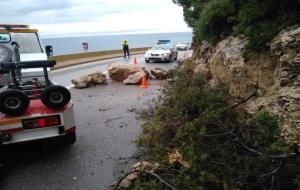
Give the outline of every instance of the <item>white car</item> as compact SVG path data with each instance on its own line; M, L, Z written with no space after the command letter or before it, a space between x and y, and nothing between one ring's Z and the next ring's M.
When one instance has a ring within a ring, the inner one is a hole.
M191 43L186 43L182 44L178 44L176 45L176 49L179 51L186 51L191 49Z
M177 56L178 54L177 50L175 46L171 46L164 44L158 44L154 46L145 53L145 62L155 61L166 62L172 62L173 60L177 60Z

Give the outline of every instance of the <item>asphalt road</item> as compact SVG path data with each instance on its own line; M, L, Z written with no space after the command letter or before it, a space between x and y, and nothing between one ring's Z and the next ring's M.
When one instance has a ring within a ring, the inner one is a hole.
M100 61L90 63L63 69L58 70L52 72L52 79L57 83L66 86L70 87L71 85L71 79L72 79L85 74L97 71L106 72L109 64L129 64L134 62L134 58L136 57L138 61L138 66L142 67L146 67L147 70L154 69L152 68L158 67L168 69L172 67L178 63L175 61L169 64L167 63L145 63L144 59L144 55L135 55L137 56L132 56L130 59L126 58L127 59L121 58L117 58ZM192 55L190 51L186 52L181 51L177 53L179 59L183 58L185 52L188 56Z
M81 90L75 89L71 89L72 97L75 107L75 114L77 129L77 142L71 146L62 146L49 143L37 143L7 147L5 149L4 167L0 170L0 190L97 190L108 189L108 187L122 172L127 171L130 166L139 159L139 153L138 149L133 142L141 131L141 127L142 121L138 119L136 112L147 108L147 101L150 101L159 95L162 81L149 81L150 85L149 89L142 89L137 86L126 86L121 83L110 81L108 85ZM133 62L133 58L129 59L117 58L92 63L65 69L53 72L53 80L57 83L66 86L71 86L70 80L84 74L97 71L105 72L109 63L129 63ZM138 58L139 65L149 69L155 67L165 68L168 69L176 66L178 62L168 63L144 63L142 54Z

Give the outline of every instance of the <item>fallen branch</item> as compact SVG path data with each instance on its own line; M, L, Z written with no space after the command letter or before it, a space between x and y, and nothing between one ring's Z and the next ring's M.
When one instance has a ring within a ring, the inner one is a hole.
M125 176L120 179L119 180L116 185L115 184L114 190L118 190L119 187L122 181L127 178L130 174L137 173L144 173L152 176L155 177L161 182L165 185L173 190L179 190L165 180L161 178L158 174L156 174L153 172L145 170L134 169L129 172L125 174Z
M112 121L121 119L122 118L124 117L116 117L118 118L109 119L104 122L106 124L107 124Z
M230 134L234 137L234 141L238 143L245 149L248 151L253 153L259 156L265 155L264 154L264 153L249 147L241 141L239 137L231 130L227 127L223 125L223 128ZM285 159L293 157L299 156L299 155L298 151L297 153L293 152L295 153L284 154L286 153L281 154L271 155L268 156L269 159Z
M272 171L268 173L260 175L259 177L264 178L262 177L272 176L270 175L274 176L281 168L283 163L281 160L280 163L278 167Z

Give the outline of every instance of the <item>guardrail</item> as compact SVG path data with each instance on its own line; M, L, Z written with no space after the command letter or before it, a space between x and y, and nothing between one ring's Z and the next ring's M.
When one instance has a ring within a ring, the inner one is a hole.
M55 56L51 57L51 60L56 60L57 62L56 66L53 68L56 69L82 64L87 63L95 61L108 59L113 58L122 57L123 55L123 51L124 50L120 49L118 50L111 50L103 51L89 52L85 53L71 54ZM144 47L142 48L131 48L130 51L131 55L140 54L142 54L146 52L149 48L150 47Z

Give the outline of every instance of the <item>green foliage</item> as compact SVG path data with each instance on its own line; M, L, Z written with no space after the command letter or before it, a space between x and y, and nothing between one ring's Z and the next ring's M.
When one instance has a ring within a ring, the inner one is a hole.
M300 8L300 0L223 0L172 0L176 3L182 6L184 10L184 16L186 21L194 30L196 36L196 40L209 40L214 41L224 37L232 33L237 34L243 34L249 39L249 43L247 49L261 50L267 48L267 43L277 34L286 27L300 23L300 16L299 12Z
M235 13L236 12L235 7L232 1L230 0L221 0L217 1L210 1L205 7L201 13L198 21L196 22L195 27L196 34L203 39L212 40L214 40L221 35L221 34L226 35L230 34L233 23L233 19L231 19L232 17Z
M154 117L148 120L144 126L144 132L139 140L139 144L156 160L162 164L162 168L158 171L159 175L164 176L179 189L191 190L204 189L231 189L235 188L246 189L298 189L300 180L299 158L274 158L274 156L283 155L288 155L292 152L292 148L281 139L276 118L266 111L262 111L253 116L249 116L237 108L231 108L229 101L228 89L224 84L214 89L208 89L202 76L193 74L193 66L188 64L182 69L175 71L176 83L165 90L165 97L161 105L156 111ZM183 155L183 159L189 163L190 168L184 168L180 164L174 165L163 164L167 163L168 153L173 150L178 150ZM143 180L138 181L140 189L146 189L149 185L158 189L165 189L160 182L154 179Z

